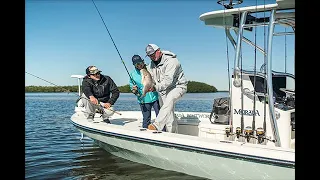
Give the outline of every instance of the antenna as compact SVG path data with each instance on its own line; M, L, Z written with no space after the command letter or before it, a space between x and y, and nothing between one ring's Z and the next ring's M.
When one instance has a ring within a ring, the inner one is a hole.
M217 3L224 6L226 9L233 9L234 4L235 5L238 5L242 3L244 1L242 0L235 0L235 3L234 0L218 0Z
M80 80L81 79L85 77L82 75L71 75L72 78L78 78L78 91L80 98L81 96L81 92L80 85L81 87Z

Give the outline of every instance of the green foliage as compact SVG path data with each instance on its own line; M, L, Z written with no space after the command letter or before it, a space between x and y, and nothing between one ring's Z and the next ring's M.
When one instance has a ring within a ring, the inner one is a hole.
M77 92L78 90L78 86L25 86L25 92Z
M188 84L187 89L187 93L206 93L217 92L217 89L213 86L209 85L205 83L193 81L189 81Z
M126 93L130 93L131 91L130 92L130 87L128 83L127 85L121 86L117 88L121 91L119 92Z
M25 92L78 92L78 86L76 85L74 86L25 86ZM206 93L217 92L217 89L213 86L209 85L205 83L193 81L189 81L188 84L187 89L188 87L187 93ZM118 87L121 93L131 93L130 88L128 83L127 85L121 86Z

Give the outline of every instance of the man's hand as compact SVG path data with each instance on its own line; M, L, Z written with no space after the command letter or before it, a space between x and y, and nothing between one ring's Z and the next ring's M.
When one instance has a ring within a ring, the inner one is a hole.
M137 86L135 85L133 85L132 89L135 90L137 90Z
M132 93L136 95L138 94L138 89L136 85L135 84L132 88Z
M93 96L89 96L91 103L95 104L96 106L98 104L98 100Z
M148 91L149 92L155 91L155 90L154 86L153 86L149 88Z
M112 106L111 105L110 103L104 103L104 108L108 109Z

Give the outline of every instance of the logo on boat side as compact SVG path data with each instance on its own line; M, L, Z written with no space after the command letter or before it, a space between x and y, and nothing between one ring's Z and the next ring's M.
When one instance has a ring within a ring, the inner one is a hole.
M181 118L198 118L196 119L203 118L208 118L211 116L208 114L187 114L179 113L175 113L175 116L180 119Z
M252 110L247 110L239 109L238 112L235 108L234 110L234 114L238 114L243 115L241 114L245 115L250 116L256 115L254 116L260 116L259 112L257 109L255 112Z

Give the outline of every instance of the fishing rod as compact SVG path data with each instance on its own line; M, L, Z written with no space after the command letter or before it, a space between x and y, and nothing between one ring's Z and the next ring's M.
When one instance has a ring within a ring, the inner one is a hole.
M98 9L95 3L94 4L94 0L92 0L93 3L103 23L113 43L114 47L115 47L120 58L130 78L134 85L136 85L136 83L130 75L130 74L123 60L117 47L109 31L105 22Z
M79 95L80 94L73 93L69 90L65 88L61 88L67 91L66 92L74 94L80 98L84 98L85 99L89 101L87 102L94 104L90 101L91 100L87 98ZM32 74L25 71L25 73L26 73L40 79L49 83L55 86L59 87L61 87L53 83L41 78L37 76ZM120 115L122 114L114 110L109 108L108 110L109 110ZM101 104L99 102L98 105L99 106L103 108ZM104 112L103 110L102 112Z

